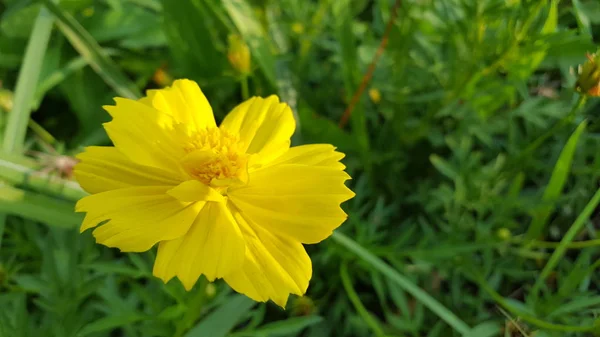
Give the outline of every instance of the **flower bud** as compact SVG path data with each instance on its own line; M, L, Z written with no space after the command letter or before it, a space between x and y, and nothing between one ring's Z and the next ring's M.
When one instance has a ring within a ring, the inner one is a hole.
M509 240L512 236L511 231L507 228L499 228L496 233L497 237L504 241Z
M299 22L296 22L292 24L291 29L295 34L299 35L303 33L304 33L304 26L303 24Z
M375 88L371 88L370 90L369 88L368 94L370 98L374 104L378 104L381 100L381 93L379 90Z
M248 75L250 72L251 62L250 51L247 45L242 38L238 35L230 35L228 39L229 44L229 48L227 56L230 63L234 69L238 72L243 75Z
M600 96L600 55L596 54L587 54L588 61L583 64L579 66L578 77L575 88L578 92L592 96Z

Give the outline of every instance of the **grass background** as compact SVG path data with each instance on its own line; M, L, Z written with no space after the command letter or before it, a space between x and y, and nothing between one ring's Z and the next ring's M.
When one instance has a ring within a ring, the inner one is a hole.
M0 337L41 336L184 336L188 337L255 336L411 336L415 337L570 336L600 336L599 213L600 144L597 100L583 101L573 89L578 65L585 61L585 52L595 52L600 26L600 3L595 0L406 0L401 3L371 81L353 109L347 126L338 124L376 53L393 12L395 0L192 0L188 1L158 0L1 0L0 11ZM100 124L110 118L101 108L115 96L138 98L145 89L162 87L183 76L199 82L219 120L246 95L277 94L296 111L299 126L294 144L330 142L344 152L356 197L344 205L350 217L330 240L307 247L315 270L306 297L292 297L285 312L272 304L258 304L232 292L222 281L211 285L202 279L189 294L175 280L166 285L150 275L155 252L128 255L95 244L89 232L78 234L81 215L73 213L73 204L84 194L69 177L70 157L87 145L110 144ZM250 76L241 76L228 61L228 37L234 33L247 42L252 59Z

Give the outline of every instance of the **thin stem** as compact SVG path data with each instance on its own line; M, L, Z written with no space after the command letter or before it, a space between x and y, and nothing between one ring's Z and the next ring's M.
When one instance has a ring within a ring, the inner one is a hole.
M376 336L384 336L384 333L377 322L373 317L367 310L362 303L358 295L354 289L348 273L347 263L343 263L340 268L340 275L343 286L350 300L359 314L367 324L373 331Z
M578 241L569 243L564 247L567 249L580 249L600 246L600 239L593 239L595 240ZM561 242L534 241L532 241L527 244L531 247L546 248L556 248L560 246Z
M241 82L241 86L242 96L243 100L247 100L249 97L248 77L247 75L243 75L240 82Z
M576 219L567 232L545 266L532 289L532 294L536 297L545 280L552 272L566 251L567 247L585 225L589 218L600 202L600 189L598 189L592 198L584 208L583 210Z

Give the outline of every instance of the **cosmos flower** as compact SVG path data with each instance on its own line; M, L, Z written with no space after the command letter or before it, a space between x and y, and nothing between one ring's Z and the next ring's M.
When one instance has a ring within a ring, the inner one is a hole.
M98 243L127 252L144 252L159 244L153 274L166 282L176 276L189 291L202 274L211 282L221 277L235 290L257 301L273 301L284 308L289 294L301 295L306 292L312 272L311 261L302 244L315 244L327 238L347 217L339 205L355 195L344 183L349 177L340 161L345 156L330 145L320 144L290 147L290 138L296 128L291 109L274 95L267 98L254 97L235 107L217 128L210 104L196 83L189 80L176 80L170 88L148 91L147 96L139 100L116 98L116 105L105 107L113 119L104 126L115 147L89 147L79 155L74 175L83 188L91 194L77 202L76 211L87 213L81 227L81 232L95 227L93 234Z

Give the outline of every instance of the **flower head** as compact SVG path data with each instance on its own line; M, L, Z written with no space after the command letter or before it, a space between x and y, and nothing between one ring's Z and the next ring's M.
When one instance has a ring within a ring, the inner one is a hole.
M577 82L575 87L577 91L591 96L600 96L600 54L587 54L588 61L579 67L578 76Z
M81 160L75 167L75 176L83 188L91 194L77 202L76 211L87 213L80 231L95 227L93 234L98 243L127 252L143 252L159 244L153 274L166 282L176 276L189 291L201 274L211 281L221 277L235 290L257 301L271 300L284 307L290 294L305 294L312 273L311 262L302 244L318 243L328 237L347 217L339 205L355 195L343 184L349 178L340 162L344 155L335 151L334 146L321 144L290 147L290 138L296 127L291 110L275 96L265 98L255 97L235 107L217 128L210 104L194 81L176 80L170 88L148 91L147 96L139 100L116 98L116 105L105 107L113 119L104 126L115 147L89 147L77 157Z

